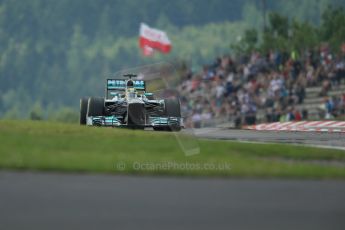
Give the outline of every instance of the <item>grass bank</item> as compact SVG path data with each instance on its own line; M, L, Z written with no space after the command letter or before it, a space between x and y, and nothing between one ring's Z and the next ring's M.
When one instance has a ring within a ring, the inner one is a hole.
M122 174L147 174L151 175L200 176L286 178L324 178L345 179L345 152L340 150L315 148L280 144L262 144L242 143L227 141L203 140L194 140L200 148L200 154L186 157L173 133L120 129L89 127L82 127L78 125L47 122L23 121L15 121L1 120L0 125L0 169L44 171L81 172Z

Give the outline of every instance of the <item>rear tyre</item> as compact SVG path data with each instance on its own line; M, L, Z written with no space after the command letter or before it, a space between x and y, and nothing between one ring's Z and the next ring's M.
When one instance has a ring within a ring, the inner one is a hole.
M87 115L88 117L93 116L104 116L104 98L100 97L90 97L88 100L87 111Z
M86 118L87 112L88 102L88 98L86 97L82 97L84 98L80 99L80 125L86 125Z

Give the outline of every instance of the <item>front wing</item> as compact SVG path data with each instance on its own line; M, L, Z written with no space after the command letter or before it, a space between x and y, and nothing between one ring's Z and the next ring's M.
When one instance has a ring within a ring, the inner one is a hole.
M181 117L150 117L146 120L146 124L141 124L135 125L133 126L140 127L167 127L174 126L183 127L183 121ZM118 127L129 127L129 125L123 122L123 118L122 117L118 117L113 115L114 116L99 116L87 117L87 125L96 126Z

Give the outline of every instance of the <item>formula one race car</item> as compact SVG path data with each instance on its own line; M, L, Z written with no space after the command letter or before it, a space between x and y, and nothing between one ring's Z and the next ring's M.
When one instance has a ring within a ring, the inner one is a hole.
M137 75L133 74L122 75L127 79L107 79L106 92L106 98L98 97L82 98L80 101L80 125L87 125L103 126L116 127L126 127L138 129L143 129L146 127L153 127L154 130L167 131L180 131L182 126L182 121L180 107L180 103L177 98L161 99L155 99L155 96L151 93L146 93L146 82L142 80L131 80Z

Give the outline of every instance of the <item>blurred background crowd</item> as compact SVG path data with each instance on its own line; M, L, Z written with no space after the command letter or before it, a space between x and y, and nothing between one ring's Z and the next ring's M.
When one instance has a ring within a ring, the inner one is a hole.
M248 55L240 56L235 59L229 56L218 57L212 64L203 66L202 70L194 73L188 68L183 75L183 82L178 86L181 96L182 111L189 117L187 124L194 127L213 126L215 122L233 122L235 126L250 125L260 122L293 121L308 120L308 109L303 107L306 94L306 87L317 87L318 91L316 97L323 97L318 109L318 119L332 119L345 114L345 93L330 97L329 92L333 89L340 89L341 84L345 84L345 55L341 54L333 55L326 44L314 49L301 52L271 51L265 54L256 51ZM263 116L258 116L258 111L262 111Z

